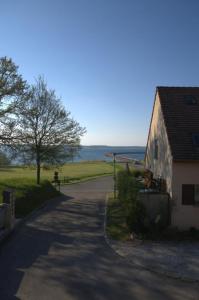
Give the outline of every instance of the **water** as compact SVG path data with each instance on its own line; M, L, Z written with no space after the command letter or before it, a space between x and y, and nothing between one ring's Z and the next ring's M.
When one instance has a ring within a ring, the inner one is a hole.
M118 147L110 146L82 146L80 152L79 150L79 154L74 157L72 161L74 162L85 161L111 161L114 159L111 157L107 157L106 154L109 153L121 153L120 157L121 156L134 159L137 160L143 160L144 158L145 151L145 147L137 146L127 146L129 147L121 146L116 146ZM10 162L15 165L20 165L21 163L20 159L17 157ZM134 152L134 154L131 154L127 152ZM122 153L127 153L128 154L124 154ZM3 148L2 146L2 150L4 150Z
M121 146L114 146L116 147L110 146L82 146L82 148L80 151L78 156L74 157L73 161L75 162L82 161L102 160L108 161L112 161L112 157L107 157L106 154L109 153L118 153L131 152L135 152L135 154L121 154L121 156L123 156L131 158L138 160L143 160L144 158L145 151L145 147L137 146L127 146L129 147Z

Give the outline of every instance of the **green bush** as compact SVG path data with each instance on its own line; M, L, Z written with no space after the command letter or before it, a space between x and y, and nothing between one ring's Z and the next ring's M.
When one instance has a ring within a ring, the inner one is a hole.
M119 171L117 175L117 181L118 199L122 202L127 203L132 201L135 198L137 190L135 179L135 177L130 173L126 171L122 170L123 171Z
M144 170L138 169L133 169L131 172L132 174L135 178L142 177L144 176Z
M125 170L118 172L117 181L118 197L119 201L123 204L123 208L126 214L126 222L128 226L130 231L133 231L137 233L140 232L144 232L146 227L145 225L146 213L144 207L141 203L137 201L137 194L140 188L141 187L136 178L136 176L140 176L141 173L132 172L124 171ZM138 171L140 170L135 170Z
M141 233L145 233L147 230L145 222L146 218L146 212L144 207L142 203L136 200L137 201L134 201L128 215L127 216L127 224L131 232L135 232L137 234Z

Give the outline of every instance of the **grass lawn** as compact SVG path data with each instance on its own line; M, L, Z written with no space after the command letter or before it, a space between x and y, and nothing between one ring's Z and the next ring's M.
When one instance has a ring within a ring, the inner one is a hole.
M126 216L124 212L125 211L121 204L121 203L118 199L114 199L112 194L110 194L108 199L107 208L107 223L106 230L109 237L118 240L123 240L121 241L129 240L130 234L128 227L126 223Z
M109 163L103 162L81 162L79 163L69 163L58 169L41 170L41 184L39 185L36 184L36 169L32 168L14 167L0 168L0 202L2 202L2 191L6 188L11 188L15 189L16 197L16 215L19 217L23 216L29 213L34 209L39 206L45 201L60 194L50 183L53 179L54 171L58 170L60 179L61 179L65 176L69 177L69 182L75 182L80 180L84 180L88 178L112 174L113 170L113 166Z
M52 181L54 173L54 171L58 171L59 173L60 178L64 176L68 176L71 180L87 178L91 176L95 176L108 174L112 174L113 170L113 166L109 163L103 162L81 162L79 163L69 163L58 169L54 169L46 170L41 169L41 176L42 180L47 180ZM14 179L18 178L19 179L25 179L23 178L34 180L36 181L36 170L35 168L23 167L8 167L6 168L0 168L0 182L9 180L14 178Z

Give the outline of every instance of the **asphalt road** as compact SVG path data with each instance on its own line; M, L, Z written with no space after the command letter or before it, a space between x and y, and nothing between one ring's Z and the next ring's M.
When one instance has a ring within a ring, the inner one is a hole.
M53 200L44 208L27 222L0 247L0 300L8 299L43 300L85 300L100 300L105 299L110 300L147 299L177 299L182 300L199 299L199 285L194 283L188 283L158 275L151 272L136 268L117 255L106 243L103 233L104 211L104 201L106 193L112 188L112 178L102 178L96 180L75 185L67 186L61 190L65 195L61 199Z

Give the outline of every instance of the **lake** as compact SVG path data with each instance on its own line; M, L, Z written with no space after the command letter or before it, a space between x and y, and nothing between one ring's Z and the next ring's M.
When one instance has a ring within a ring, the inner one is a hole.
M73 161L75 162L82 161L103 160L108 161L112 161L112 158L105 155L108 153L121 153L121 157L123 155L123 156L134 159L138 160L142 160L144 159L145 151L146 148L141 146L82 146L78 156L74 157ZM133 152L134 153L129 153L129 152ZM126 154L122 154L122 153L126 153Z
M137 160L142 160L144 159L145 151L145 147L139 146L81 146L81 151L80 149L79 154L74 157L72 161L74 162L87 161L111 161L114 159L111 157L107 157L106 154L109 153L121 153L120 157L125 157ZM12 160L12 164L16 165L20 165L21 161L16 157L16 158ZM1 149L8 152L8 149L4 150L3 147ZM133 153L128 153L131 152Z

